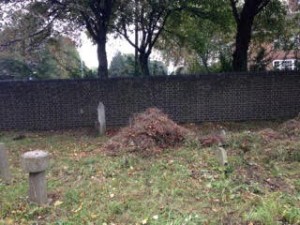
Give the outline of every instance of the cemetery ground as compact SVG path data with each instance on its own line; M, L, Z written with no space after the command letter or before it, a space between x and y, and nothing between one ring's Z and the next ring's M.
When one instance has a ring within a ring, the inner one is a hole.
M0 132L0 139L7 147L9 154L11 171L13 178L11 185L7 185L0 181L0 224L55 224L59 225L84 224L145 224L158 225L167 224L171 225L216 224L265 224L269 225L282 224L300 224L300 129L294 127L292 123L283 125L281 121L266 122L216 123L205 123L197 125L185 125L200 137L205 135L209 139L221 129L226 129L226 139L223 143L228 155L228 166L223 167L218 161L215 153L219 146L214 143L201 144L194 139L186 140L181 147L168 149L153 155L142 155L128 152L114 156L106 155L101 148L115 130L108 130L108 137L97 137L90 129L44 132ZM20 169L20 154L35 149L47 150L52 155L47 173L49 205L41 207L28 202L28 175Z

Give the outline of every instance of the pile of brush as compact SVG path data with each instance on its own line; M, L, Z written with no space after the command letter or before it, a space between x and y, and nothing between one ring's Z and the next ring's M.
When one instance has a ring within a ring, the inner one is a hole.
M150 155L161 152L165 149L167 149L181 146L185 140L191 133L189 130L177 124L173 121L165 114L160 110L156 108L149 108L144 112L136 115L132 118L129 126L123 128L104 145L104 149L108 154L113 155L117 155L123 152L137 152L143 155Z

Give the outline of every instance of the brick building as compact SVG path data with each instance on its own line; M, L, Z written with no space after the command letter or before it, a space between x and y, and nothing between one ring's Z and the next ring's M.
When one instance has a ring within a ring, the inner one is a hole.
M271 64L267 67L270 68L277 70L294 70L299 69L298 60L299 60L300 52L298 47L292 50L288 51L278 50L273 51L271 55L272 60ZM288 16L293 17L295 14L299 13L300 5L300 0L285 0L287 7ZM299 37L295 37L295 43L296 43L300 44L299 41ZM276 45L276 42L274 42L274 45Z

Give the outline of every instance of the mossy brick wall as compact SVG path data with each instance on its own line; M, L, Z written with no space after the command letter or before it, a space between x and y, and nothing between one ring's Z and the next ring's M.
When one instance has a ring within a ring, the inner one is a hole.
M0 81L0 130L40 130L61 129L79 127L94 126L97 116L97 105L101 100L106 107L107 125L112 126L124 125L128 123L129 117L133 114L154 106L160 108L178 122L227 121L256 120L264 120L295 117L300 111L300 73L283 73L239 74L225 74L190 76L172 76L145 78L120 78L104 80L60 80L38 81Z

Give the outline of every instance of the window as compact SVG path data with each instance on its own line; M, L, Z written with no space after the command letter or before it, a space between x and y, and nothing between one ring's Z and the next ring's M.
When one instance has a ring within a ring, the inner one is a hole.
M273 68L276 70L295 70L296 68L296 60L294 59L289 59L287 60L274 60L273 63Z
M276 61L273 61L273 66L275 70L280 70L280 63L277 59Z
M286 61L282 61L282 68L285 70L292 70L293 68L293 61L291 60L284 60Z

